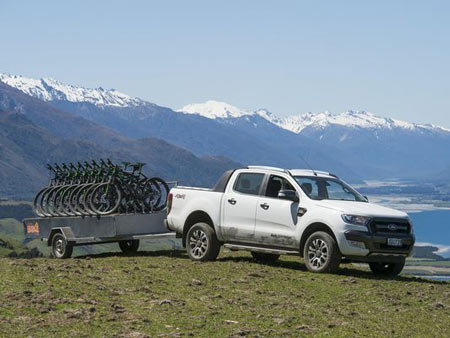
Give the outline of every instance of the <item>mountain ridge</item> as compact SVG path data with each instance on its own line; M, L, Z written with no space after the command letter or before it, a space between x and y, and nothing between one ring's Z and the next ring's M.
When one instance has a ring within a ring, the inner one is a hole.
M89 96L85 101L71 101L55 96L53 100L44 102L61 112L65 112L71 119L82 118L88 128L90 122L105 127L101 139L107 142L120 137L135 139L151 137L161 138L172 144L193 152L197 156L224 156L236 162L247 164L267 165L290 168L301 168L311 166L318 170L332 171L347 180L355 182L367 179L403 178L407 179L425 177L450 167L450 131L444 127L406 122L390 118L384 118L365 111L350 111L339 114L323 113L309 113L292 117L280 117L266 109L252 111L239 108L226 103L212 100L202 103L188 105L177 111L138 99L141 104L121 106L106 104L100 101L92 103ZM40 113L41 125L55 122ZM95 138L92 132L86 132L86 138ZM77 138L83 134L78 130ZM116 134L107 136L112 130Z
M248 110L237 107L227 103L213 100L209 100L203 103L192 103L174 111L187 114L195 114L212 119L225 119L256 115L263 117L272 123L284 129L297 133L310 126L323 127L332 124L350 127L371 128L396 128L413 129L418 128L450 132L450 128L431 124L424 124L408 122L392 118L379 116L367 111L351 110L337 114L326 111L322 112L297 114L281 117L276 114L265 109ZM136 107L149 105L156 106L155 104L145 100L125 94L114 89L92 88L71 85L49 78L35 79L19 75L12 75L8 73L0 73L0 81L29 95L44 101L56 101L83 102L90 103L98 107L108 106L113 107Z

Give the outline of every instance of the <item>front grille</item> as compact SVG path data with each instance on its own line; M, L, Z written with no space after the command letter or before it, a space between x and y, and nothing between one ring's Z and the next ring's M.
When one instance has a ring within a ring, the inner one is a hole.
M373 233L394 234L409 234L411 229L410 223L406 220L402 219L373 219L370 225L371 230Z

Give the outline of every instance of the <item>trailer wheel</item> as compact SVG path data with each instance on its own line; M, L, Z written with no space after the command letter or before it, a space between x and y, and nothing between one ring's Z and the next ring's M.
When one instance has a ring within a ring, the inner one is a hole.
M127 254L131 253L135 253L138 251L139 245L139 240L126 240L122 241L119 241L119 246L122 252Z
M186 242L186 246L187 252L190 258L195 261L212 261L216 259L220 251L220 244L213 229L206 223L195 223L189 230L187 234Z
M67 241L65 237L60 233L57 233L53 236L52 241L52 246L51 250L53 258L62 259L70 258L72 254L73 250L73 245Z

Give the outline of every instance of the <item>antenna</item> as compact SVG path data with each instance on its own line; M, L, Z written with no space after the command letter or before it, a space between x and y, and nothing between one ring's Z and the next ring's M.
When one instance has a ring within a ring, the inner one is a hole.
M316 171L313 168L306 160L301 154L298 154L299 156L306 164L312 171L315 176L317 176L317 175Z

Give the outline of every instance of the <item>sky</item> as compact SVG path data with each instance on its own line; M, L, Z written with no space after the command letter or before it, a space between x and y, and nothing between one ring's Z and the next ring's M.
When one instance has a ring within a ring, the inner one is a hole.
M35 77L51 77L66 83L90 87L114 88L133 96L176 109L188 104L212 99L226 102L245 109L265 108L281 116L310 112L328 111L338 113L349 110L363 110L412 122L429 123L450 127L450 1L300 1L250 1L196 1L113 1L32 1L0 0L0 72Z

